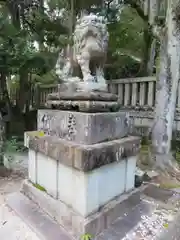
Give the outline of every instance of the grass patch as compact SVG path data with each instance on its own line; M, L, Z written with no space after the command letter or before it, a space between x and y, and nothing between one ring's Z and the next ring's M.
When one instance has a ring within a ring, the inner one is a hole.
M33 182L33 186L41 191L46 192L46 189L40 185L38 184L34 184Z

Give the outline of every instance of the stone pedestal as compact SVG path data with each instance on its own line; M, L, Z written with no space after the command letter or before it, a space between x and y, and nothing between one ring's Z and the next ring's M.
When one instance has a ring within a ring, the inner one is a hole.
M37 123L39 131L43 131L46 134L53 136L76 143L83 144L93 144L122 138L128 135L129 127L128 114L120 112L116 112L112 113L111 112L95 113L89 113L66 111L52 110L46 109L48 110L38 110L38 121Z
M47 109L38 111L38 131L25 133L25 144L29 149L29 180L24 182L22 190L24 194L30 198L38 204L71 234L77 238L83 234L88 233L93 235L97 235L109 226L117 217L122 208L121 203L123 196L134 188L134 180L135 176L136 160L140 147L140 139L137 137L128 136L128 114L120 112L106 112L96 113L69 111Z

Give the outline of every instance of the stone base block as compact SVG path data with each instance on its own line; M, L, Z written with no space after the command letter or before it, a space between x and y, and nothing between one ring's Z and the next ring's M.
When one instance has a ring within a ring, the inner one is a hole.
M21 192L30 199L34 202L39 205L41 209L58 222L62 226L64 227L66 231L74 237L79 240L82 234L88 233L94 236L98 235L100 233L105 229L109 227L117 218L124 215L130 206L129 204L135 205L140 202L140 192L137 190L135 190L130 193L119 196L115 198L101 208L96 212L87 217L84 217L78 213L73 210L72 208L61 201L53 198L45 192L38 189L29 181L25 180L22 186ZM127 198L128 200L128 205L127 202Z
M83 101L102 101L109 102L107 101L114 102L112 101L117 102L118 100L118 96L114 94L106 92L96 91L71 91L65 90L67 91L60 91L56 93L52 93L48 95L47 100L61 100L74 101L72 100L78 101L76 100Z
M39 152L36 152L31 149L29 151L29 180L34 184L45 190L49 195L56 199L65 203L69 206L76 212L85 218L93 213L97 212L99 208L100 208L116 197L120 195L133 189L134 187L136 163L136 156L133 156L123 159L119 162L111 163L87 172L80 171L72 167L65 166L65 165Z
M95 113L97 114L89 113L83 113L79 112L65 111L54 110L38 110L38 130L43 131L47 134L66 140L75 142L81 144L94 144L99 143L104 141L108 141L121 138L127 136L129 131L129 121L128 114L124 112L108 113Z
M109 141L101 143L90 145L79 144L54 137L48 136L44 136L42 131L36 131L34 132L29 132L25 133L25 140L24 142L26 147L36 152L36 153L40 153L66 166L77 169L81 171L86 172L94 170L108 164L121 162L123 159L127 159L132 156L137 156L139 152L140 148L140 137L133 137L133 136L117 140Z
M80 100L76 101L62 100L48 100L46 104L46 107L50 109L66 110L73 111L90 113L109 112L116 112L120 110L121 105L117 102L113 102L97 101L84 101Z

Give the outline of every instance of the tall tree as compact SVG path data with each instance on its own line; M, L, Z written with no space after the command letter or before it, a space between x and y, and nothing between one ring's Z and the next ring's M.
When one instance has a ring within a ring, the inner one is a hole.
M152 131L152 148L155 159L157 165L163 167L172 165L171 156L171 144L173 124L175 111L177 92L178 84L180 77L180 13L180 0L168 0L166 16L166 21L163 28L159 32L160 40L161 44L160 53L160 68L157 81L156 94L156 102L154 123Z

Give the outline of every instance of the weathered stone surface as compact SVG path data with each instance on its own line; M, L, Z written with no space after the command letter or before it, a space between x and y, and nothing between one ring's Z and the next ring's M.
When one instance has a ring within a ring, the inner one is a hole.
M117 112L120 108L120 104L117 102L98 101L80 100L48 100L46 104L46 107L51 109L68 110L79 112L94 112L92 113L101 112Z
M109 101L111 102L116 101L114 102L118 101L118 96L114 94L106 92L98 91L70 91L70 90L68 91L55 93L49 94L47 100L72 100L95 101L104 101L108 102Z
M29 181L25 180L22 187L22 193L40 206L42 210L43 210L65 228L66 231L74 236L79 240L79 238L82 234L89 233L93 236L97 235L107 228L119 217L123 217L124 213L128 211L128 209L134 207L140 203L140 190L135 190L128 194L122 195L111 201L103 207L97 212L85 218L78 214L77 212L73 211L71 207L60 201L56 200L51 197L45 192L39 190L32 185Z
M35 232L40 239L49 240L51 239L56 240L71 240L71 237L66 233L62 227L61 227L52 219L39 208L38 205L33 202L20 192L14 192L16 193L12 193L7 196L6 201L9 207L17 213L23 220L23 221L29 225L31 229Z
M173 196L174 192L170 190L164 189L161 188L153 185L149 185L148 188L145 189L144 194L147 195L147 196L163 202L166 202Z
M66 140L73 141L77 143L88 144L93 144L109 140L113 140L127 136L129 129L129 123L128 114L124 112L108 113L98 113L94 114L90 113L82 113L66 111L50 110L38 110L38 130L44 132L49 135L58 137Z
M82 216L86 217L97 211L106 204L110 201L119 196L134 189L134 175L136 163L136 156L126 158L119 162L115 162L96 169L94 171L84 172L71 167L68 167L57 161L38 152L37 153L32 150L30 150L31 153L29 157L29 179L32 183L36 183L44 188L48 195L65 203ZM49 177L47 179L47 172ZM69 186L67 188L63 186Z
M94 227L96 222L84 230L88 230L88 233L93 235L93 240L139 240L141 239L148 240L152 239L157 240L176 240L180 239L180 220L179 207L177 208L180 198L178 197L174 205L171 204L171 201L165 204L155 199L151 200L144 198L144 195L141 195L142 187L140 191L134 192L131 195L121 196L117 202L111 205L112 201L109 205L112 210L115 205L113 213L117 212L116 216L111 216L111 210L108 212L108 205L104 208L99 209L98 217L102 216L99 221L96 229ZM72 228L77 232L77 228L79 220L76 214L68 215L70 208L63 208L62 202L58 202L44 193L34 188L35 190L23 188L24 192L26 196L30 197L33 201L24 196L20 193L14 193L6 196L6 201L7 205L20 216L27 225L41 238L47 240L55 239L56 240L68 240L66 235L67 232L69 239L80 240L76 233L77 238L72 238ZM1 239L8 239L8 234L6 234L9 229L6 225L8 225L9 221L2 227L0 233ZM104 223L108 228L101 232L96 238L93 233L99 232L99 226L103 226ZM61 219L66 223L66 233L62 227ZM116 220L109 223L106 222L107 216ZM102 213L105 208L107 211L107 215ZM71 227L73 223L76 229ZM143 197L142 201L139 196ZM95 231L91 231L91 229L95 229ZM84 222L84 221L81 222L81 226Z
M29 148L35 150L33 151L39 152L56 160L61 162L62 164L73 167L82 171L90 171L94 169L113 162L120 161L126 157L132 156L136 156L140 149L140 137L129 137L117 140L110 141L97 144L90 145L76 144L65 140L50 136L40 137L35 136L35 138L31 132L28 136L28 132L27 135L29 144Z

